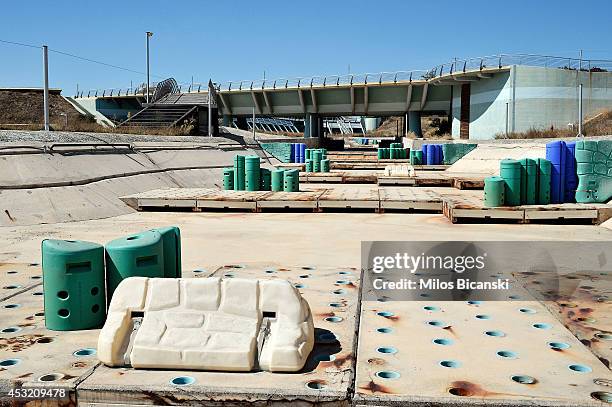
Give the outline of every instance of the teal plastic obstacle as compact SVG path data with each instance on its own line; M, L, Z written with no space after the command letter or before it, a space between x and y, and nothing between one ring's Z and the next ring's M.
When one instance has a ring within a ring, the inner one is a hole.
M152 230L159 232L162 237L164 265L163 275L167 278L181 278L182 274L181 255L181 242L180 229L174 225L169 227L157 228Z
M295 169L285 170L284 173L284 189L283 187L284 192L299 192L299 171Z
M578 184L575 196L576 202L583 203L604 203L612 198L612 140L586 141L576 141L575 154L577 164Z
M505 204L511 206L518 206L521 202L521 164L519 161L510 159L505 159L500 162L500 177L504 179L505 183Z
M521 204L532 205L536 204L538 188L537 184L538 178L538 169L536 161L528 158L520 159L521 167L521 171L520 198Z
M264 168L260 168L260 186L259 190L264 191L270 191L271 189L271 173L270 169Z
M90 329L101 327L106 319L104 265L104 247L93 242L65 240L55 240L45 239L41 244L42 258L45 325L49 330L64 331Z
M134 276L149 277L165 277L164 266L164 251L162 235L159 231L154 230L150 230L114 240L106 244L107 292L108 301L109 303L115 289L123 279Z
M442 144L443 164L448 165L452 165L464 156L477 147L477 144L463 143L446 143Z
M273 169L271 172L271 190L276 192L283 191L284 187L284 174L285 170L281 169Z
M223 177L224 189L227 190L234 190L234 171L233 167L228 167L223 169Z
M538 170L538 189L537 204L550 204L551 200L551 185L552 163L544 158L538 158L537 162Z
M503 178L496 176L491 176L484 179L484 207L496 207L503 206L505 201L505 182Z

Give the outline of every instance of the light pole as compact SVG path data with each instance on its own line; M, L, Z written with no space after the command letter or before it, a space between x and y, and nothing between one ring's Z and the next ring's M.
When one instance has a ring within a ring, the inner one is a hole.
M47 45L43 45L43 62L44 70L43 68L44 80L43 96L44 114L44 130L49 132L50 128L49 107L49 91L48 68L48 49Z
M150 73L149 52L149 38L153 36L152 32L147 31L146 34L146 74L147 78L146 93L146 100L147 104L149 103L149 99Z

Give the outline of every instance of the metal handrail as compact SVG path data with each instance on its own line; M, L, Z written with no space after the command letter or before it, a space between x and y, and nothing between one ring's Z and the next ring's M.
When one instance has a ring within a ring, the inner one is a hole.
M465 59L456 58L446 63L435 66L428 70L420 70L353 74L318 76L289 78L230 81L215 85L217 91L233 91L269 89L324 87L329 87L390 83L407 82L429 80L442 76L471 71L475 71L493 68L501 68L513 65L519 65L587 71L612 71L612 60L599 60L531 54L499 54ZM141 86L136 88L95 90L79 91L75 97L111 96L145 95L145 89ZM208 91L208 85L200 83L179 84L179 91L185 93ZM150 88L149 93L153 94L157 85L155 82Z

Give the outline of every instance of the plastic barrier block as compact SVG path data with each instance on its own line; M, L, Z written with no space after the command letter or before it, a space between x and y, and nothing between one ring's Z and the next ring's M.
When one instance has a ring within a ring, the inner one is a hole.
M42 257L43 281L45 326L50 330L65 331L97 328L103 325L106 317L104 258L104 246L95 243L82 241L54 240L47 239L42 241L41 247Z
M158 228L152 230L159 232L162 237L164 264L164 277L169 278L179 278L182 276L181 255L181 242L180 229L176 226L172 226L168 227Z
M578 203L604 203L612 198L612 140L601 140L599 141L580 141L576 142L575 153L577 163L578 185L575 196Z

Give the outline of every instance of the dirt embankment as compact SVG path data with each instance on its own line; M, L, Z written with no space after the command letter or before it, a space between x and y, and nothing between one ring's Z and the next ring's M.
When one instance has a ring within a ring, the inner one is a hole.
M44 121L43 104L43 92L40 90L26 90L22 91L8 90L0 90L0 128L24 129L31 125L33 129L41 127ZM56 91L50 93L49 101L50 123L56 127L65 125L67 119L69 123L86 122L91 122L91 120L81 114Z

